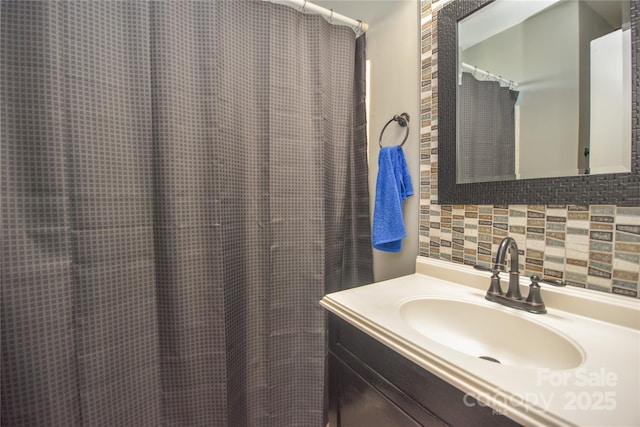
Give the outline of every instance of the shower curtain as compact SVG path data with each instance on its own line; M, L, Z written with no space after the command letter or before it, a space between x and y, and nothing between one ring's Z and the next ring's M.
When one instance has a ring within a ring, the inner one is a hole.
M459 106L457 162L457 177L458 183L467 183L511 180L516 179L515 167L516 161L515 132L515 106L519 93L506 87L501 87L497 81L479 81L470 73L462 72L462 83L459 87L458 102Z
M325 411L326 318L318 302L324 293L372 282L368 205L364 97L364 37L356 40L352 31L285 7L259 1L159 2L152 1L38 2L1 1L2 308L1 425L6 426L321 426Z

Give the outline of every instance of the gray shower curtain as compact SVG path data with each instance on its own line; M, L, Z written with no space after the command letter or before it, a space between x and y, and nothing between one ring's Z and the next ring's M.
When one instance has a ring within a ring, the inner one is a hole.
M1 12L2 318L1 425L8 426L321 426L324 418L326 336L325 315L317 303L324 293L372 281L368 208L364 98L364 37L356 40L352 31L284 7L258 1L160 2L149 1L25 2L3 0Z
M506 87L501 87L497 81L479 81L470 73L462 72L462 83L458 89L458 108L457 179L458 183L467 183L511 180L516 179L515 167L516 163L516 149L515 106L519 93Z

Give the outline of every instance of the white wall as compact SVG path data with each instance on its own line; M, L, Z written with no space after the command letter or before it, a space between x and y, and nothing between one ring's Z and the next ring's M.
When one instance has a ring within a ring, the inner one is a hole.
M591 155L591 173L622 173L631 171L631 115L630 30L617 30L591 42L591 139L590 143Z
M597 162L597 157L591 156L589 158L584 156L584 149L590 146L591 118L590 110L591 106L590 100L591 96L591 68L590 64L591 52L591 41L608 33L616 29L608 23L586 3L580 1L579 6L579 32L580 96L580 101L579 106L580 110L579 145L577 155L579 171L583 172L589 166L589 162L595 159ZM630 111L630 101L629 103L629 113ZM595 173L592 169L591 173Z
M410 116L410 131L408 139L403 147L412 179L414 195L406 200L404 206L404 216L407 236L402 243L402 251L398 253L386 253L374 249L374 276L376 281L381 281L415 272L415 260L418 253L419 222L419 141L420 119L420 7L419 0L361 0L357 1L313 1L318 5L332 9L339 13L369 23L367 35L367 58L370 62L371 72L370 78L369 165L369 185L372 217L375 197L375 185L378 168L377 163L379 149L378 140L382 129L388 120L396 114L407 112ZM405 130L392 122L384 133L384 145L395 145L401 141Z
M578 9L578 2L566 2L558 5L526 21L524 31L525 70L527 70L527 83L532 88L522 94L520 138L520 173L522 178L556 176L570 176L578 173L577 157L579 134L579 53L577 49L579 32ZM526 102L527 111L523 108Z

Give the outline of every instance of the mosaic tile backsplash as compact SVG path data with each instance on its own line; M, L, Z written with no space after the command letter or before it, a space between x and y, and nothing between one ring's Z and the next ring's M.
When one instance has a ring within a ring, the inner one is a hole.
M421 87L420 196L420 255L466 264L483 264L488 266L495 257L498 245L506 235L516 239L520 252L520 269L527 276L537 274L564 280L570 285L637 298L640 272L640 207L557 205L437 205L437 164L438 117L436 13L448 0L423 0L422 5L421 51L422 81Z

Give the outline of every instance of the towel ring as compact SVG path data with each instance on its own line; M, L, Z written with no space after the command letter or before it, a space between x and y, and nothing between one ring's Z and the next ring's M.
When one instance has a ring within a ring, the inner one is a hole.
M393 118L388 121L383 128L380 135L379 140L379 145L382 149L382 140L383 134L389 124L394 121L398 122L399 126L407 128L406 129L404 140L400 143L399 147L403 146L407 139L409 134L409 123L410 119L408 113L403 113L399 115L394 115Z

